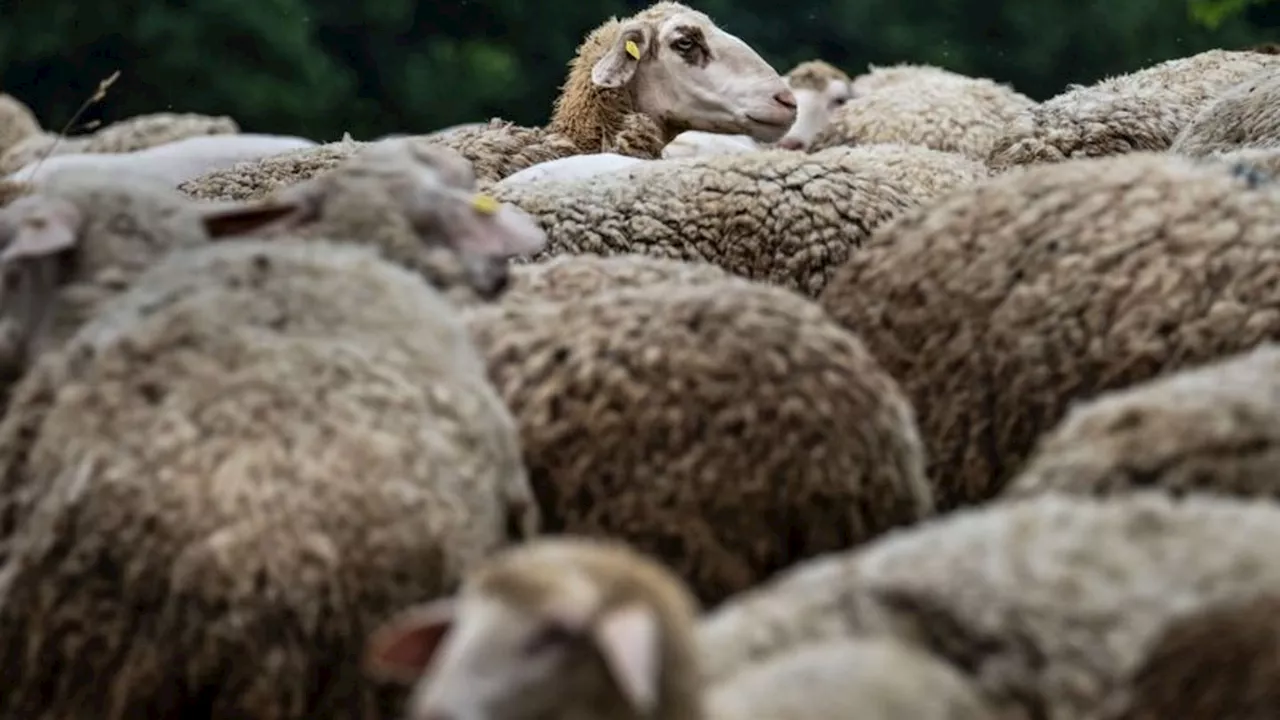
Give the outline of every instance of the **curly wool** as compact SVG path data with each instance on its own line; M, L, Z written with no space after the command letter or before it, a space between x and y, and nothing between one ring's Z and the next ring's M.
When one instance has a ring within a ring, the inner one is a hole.
M857 95L834 113L829 124L819 132L811 146L812 151L843 145L898 143L921 146L945 152L954 152L984 162L1006 124L1036 103L1009 87L986 79L959 78L927 81L908 81L888 86L864 96Z
M0 156L21 141L29 137L36 136L42 132L39 122L29 107L11 95L0 93Z
M1087 87L1077 86L1022 113L1004 129L987 161L996 172L1020 165L1059 162L1071 158L1097 157L1141 151L1166 151L1177 136L1209 102L1238 83L1263 70L1280 68L1280 57L1241 51L1210 50L1190 57L1172 60L1130 74L1109 78Z
M211 172L178 185L179 191L194 199L220 201L244 201L261 199L275 191L300 183L336 167L368 144L350 139L272 156L261 160L238 164L230 168Z
M565 255L533 263L514 265L511 270L510 283L501 301L510 304L538 301L570 302L618 290L628 290L668 283L690 286L716 284L731 279L732 275L709 263L679 261L633 254L608 257L593 255Z
M813 296L820 292L832 273L877 226L902 211L986 177L983 165L958 155L907 146L879 145L856 148L835 148L811 155L778 149L749 154L707 156L654 163L606 176L494 188L495 196L534 215L548 234L548 246L536 259L565 254L613 255L634 253L713 264L740 276L773 283Z
M0 635L6 679L0 714L32 718L239 717L283 720L395 718L404 698L367 682L358 666L366 634L391 611L450 590L467 570L498 547L537 530L537 517L511 416L483 375L482 362L449 304L414 275L359 247L282 241L230 243L172 255L71 340L65 352L46 356L24 379L0 428L0 472L6 529Z
M1227 152L1248 148L1271 149L1280 150L1280 66L1254 76L1230 89L1202 110L1182 131L1171 146L1170 151L1195 156Z
M1207 157L1228 163L1239 172L1247 172L1251 171L1260 176L1263 181L1274 181L1280 178L1280 146L1270 148L1250 148L1214 154Z
M1267 345L1247 353L1109 393L1072 408L1061 423L1040 440L1026 468L1010 483L1003 496L1012 497L1054 491L1099 495L1108 495L1155 487L1179 495L1194 491L1260 498L1280 497L1280 379L1280 345Z
M18 171L41 158L55 154L84 152L89 140L86 136L74 137L64 137L57 134L42 131L25 137L0 154L0 175L9 175ZM21 181L27 178L19 177Z
M80 152L97 153L122 153L140 150L191 137L240 133L240 126L230 116L210 116L191 113L153 113L125 119L98 130L87 138L87 143Z
M714 603L805 557L849 547L889 528L928 516L933 508L910 406L854 335L833 324L814 303L785 290L738 279L696 285L666 283L561 302L508 302L468 309L468 323L488 362L490 375L519 423L526 462L549 532L616 537L661 558L685 578L704 602Z
M1275 186L1254 186L1227 166L1161 153L1137 153L1021 169L959 191L882 227L837 273L819 300L834 319L855 330L890 374L899 380L917 410L942 508L981 501L995 494L1028 455L1036 438L1063 418L1069 402L1248 349L1280 333L1280 289L1275 238L1280 231L1280 195Z
M1280 644L1275 640L1280 633L1280 595L1272 592L1244 601L1230 602L1189 613L1169 623L1151 644L1147 656L1101 714L1101 720L1267 720L1280 716Z
M842 636L895 636L914 643L971 677L1002 717L1074 720L1091 717L1125 682L1163 626L1185 612L1280 589L1280 565L1273 551L1280 539L1280 507L1204 496L1180 501L1156 492L1102 500L1053 494L963 509L918 526L894 532L859 550L814 560L712 611L701 623L698 638L707 680L716 682L798 647Z

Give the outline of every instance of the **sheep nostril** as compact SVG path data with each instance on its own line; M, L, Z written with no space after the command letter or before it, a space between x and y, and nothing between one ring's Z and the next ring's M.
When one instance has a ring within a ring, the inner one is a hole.
M796 99L792 91L788 90L784 90L774 95L774 99L780 104L790 109L796 109Z

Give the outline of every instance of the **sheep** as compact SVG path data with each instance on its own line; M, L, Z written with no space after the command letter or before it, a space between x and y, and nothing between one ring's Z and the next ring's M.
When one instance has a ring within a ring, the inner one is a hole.
M41 130L39 123L32 111L23 103L11 95L0 93L0 156L16 144L28 138L39 134Z
M202 217L207 231L215 238L282 235L307 238L327 238L372 245L386 258L418 272L458 302L492 299L503 291L508 281L508 258L537 251L546 243L546 236L531 216L514 207L475 193L471 166L461 155L441 146L423 143L417 138L400 138L371 144L332 171L279 191L258 202L232 203L211 208Z
M853 96L851 81L847 74L822 60L812 60L799 64L784 76L796 99L797 113L796 120L785 135L777 143L778 147L791 150L804 150L830 121L832 115Z
M153 146L137 151L105 153L100 152L62 153L33 162L10 175L9 179L37 183L50 174L66 168L103 168L108 170L147 174L170 186L176 186L187 180L246 161L258 160L264 157L303 148L315 147L316 143L299 137L259 134L241 134L237 133L194 136Z
M1249 148L1280 150L1280 64L1273 69L1260 73L1229 89L1208 105L1184 128L1171 145L1170 151L1187 155L1200 156Z
M1170 622L1151 645L1145 660L1131 675L1124 688L1108 702L1101 720L1166 720L1173 717L1189 720L1267 720L1280 716L1280 645L1277 641L1280 596L1270 592L1244 601L1232 602L1194 612Z
M0 208L2 208L17 198L29 193L32 189L30 185L26 183L16 182L0 178Z
M1006 498L1052 491L1102 495L1156 487L1173 493L1206 492L1255 497L1280 497L1280 345L1268 344L1236 356L1104 394L1071 408L1056 428L1039 440L1035 451L1026 466L1002 493Z
M956 191L883 226L838 270L818 300L834 319L855 330L890 374L898 379L917 409L941 508L985 500L997 493L1028 454L1038 434L1060 421L1071 401L1250 348L1280 332L1280 284L1272 277L1280 254L1274 239L1280 231L1280 191L1252 183L1226 166L1163 153L1136 153L1023 168Z
M613 153L649 159L658 158L662 147L682 131L691 129L723 133L745 133L756 139L771 142L782 136L795 118L795 100L778 73L747 44L715 25L708 16L678 3L662 1L622 21L612 17L586 36L571 62L561 95L554 102L551 121L546 127L528 128L495 118L485 125L427 137L461 153L474 164L481 184L493 183L532 165L576 154ZM253 199L259 195L235 194L263 184L253 167L213 174L186 184L183 189L194 197L225 200ZM290 168L291 182L304 180L336 163L336 159L321 167ZM339 149L349 155L356 148L344 147Z
M901 63L896 65L884 66L868 65L868 71L853 78L850 82L852 97L860 97L884 89L902 84L923 84L961 82L972 79L964 75L935 66Z
M239 133L240 127L230 116L210 116L191 113L169 113L165 112L141 115L119 121L98 130L89 136L83 152L100 153L121 153L137 151L192 137Z
M709 261L740 276L775 283L815 297L833 272L876 226L904 210L987 176L982 164L957 155L912 147L880 145L855 148L838 148L810 155L778 149L743 155L723 155L650 163L619 173L582 180L527 184L493 189L496 198L515 205L535 216L548 235L548 246L535 258L584 253L612 255L638 252L675 259Z
M827 123L812 139L808 149L814 151L836 146L895 142L962 154L983 163L1008 122L1035 105L1034 101L1009 87L984 78L948 78L929 81L903 82L854 98L832 113Z
M44 356L20 383L0 427L0 472L6 529L0 548L0 652L6 671L0 714L30 718L239 717L285 720L394 717L396 694L367 682L359 671L360 649L374 622L401 606L449 591L469 567L502 545L534 535L539 526L511 417L484 376L482 362L451 305L418 277L360 246L287 240L229 242L170 254L72 338L64 351Z
M1209 155L1212 159L1228 163L1239 172L1272 179L1280 178L1280 146L1270 148L1248 148Z
M660 155L661 159L676 159L709 155L749 153L761 150L763 146L748 135L713 133L698 131L686 131L679 134L662 148Z
M1244 51L1210 50L1193 56L1170 60L1130 74L1107 78L1089 87L1076 86L1025 111L1007 125L991 151L987 164L998 173L1019 165L1060 162L1072 158L1098 157L1141 151L1167 151L1179 132L1213 99L1241 81L1264 70L1280 68L1280 57Z
M854 335L834 325L814 303L780 288L730 277L722 282L658 282L581 295L566 301L511 301L467 306L465 316L497 389L517 418L527 466L549 531L619 537L673 565L706 603L714 603L803 558L855 544L889 528L930 515L932 503L910 406Z
M0 175L9 175L44 158L49 157L56 153L84 153L89 141L86 137L65 137L42 131L35 134L28 135L8 148L0 154Z
M345 138L339 141L270 156L257 161L241 163L226 169L217 170L179 184L177 189L188 197L199 200L230 202L261 200L274 192L305 181L333 169L364 148L392 140L385 140L369 143ZM393 138L398 141L408 138Z
M904 717L932 720L988 718L972 687L954 670L917 651L888 641L842 642L805 650L759 671L750 681L707 690L698 681L698 660L693 638L697 603L667 567L619 543L564 537L539 539L498 553L469 575L456 596L409 607L385 621L366 643L365 664L370 674L415 686L404 715L412 720L447 717L499 720L595 717L666 720L782 718L891 720Z
M495 184L493 188L504 187L533 181L588 178L604 173L612 173L644 163L646 160L612 153L596 153L588 154L574 155L536 164L512 174Z
M812 560L708 613L697 628L704 683L729 682L756 665L810 644L844 637L892 637L914 645L960 669L1002 718L1090 719L1126 681L1162 628L1184 613L1280 588L1280 569L1270 537L1280 541L1280 506L1206 496L1178 500L1158 492L1105 499L1049 494L961 509L920 525L893 532L860 549Z
M501 297L503 304L516 304L534 301L572 302L611 291L644 288L670 283L686 286L717 284L732 279L732 275L710 263L698 262L685 262L636 254L607 257L592 255L564 255L540 262L512 265L509 285Z

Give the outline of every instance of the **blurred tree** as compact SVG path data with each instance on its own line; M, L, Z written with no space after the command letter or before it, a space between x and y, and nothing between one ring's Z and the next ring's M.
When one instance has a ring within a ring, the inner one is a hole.
M0 0L0 88L31 104L46 126L58 130L104 78L119 69L121 78L83 120L110 121L146 112L174 111L232 115L246 130L298 134L329 141L348 131L360 139L395 132L419 133L451 124L499 116L525 124L544 124L570 59L584 34L610 15L624 15L647 5L649 0L360 0L125 0L87 5L80 0ZM1238 48L1278 37L1280 2L1261 0L1193 0L1172 6L1161 0L817 0L686 0L756 47L779 71L818 56L857 74L870 64L930 63L967 74L993 77L1041 100L1072 83L1084 83L1213 47Z

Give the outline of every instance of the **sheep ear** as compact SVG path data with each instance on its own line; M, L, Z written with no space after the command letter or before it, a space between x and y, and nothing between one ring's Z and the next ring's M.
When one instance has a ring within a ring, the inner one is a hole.
M14 223L16 232L0 254L0 263L10 263L20 259L52 255L72 248L77 244L82 217L78 209L71 203L60 200L32 196L27 204L20 206L15 202L13 206L28 210Z
M407 685L416 682L424 673L448 632L456 613L456 599L445 598L412 607L397 614L373 632L365 644L364 671L375 678Z
M487 194L475 193L467 196L465 201L468 206L464 212L452 215L454 222L446 230L450 245L458 252L480 258L511 257L534 253L542 249L548 240L546 234L534 218L514 205L500 202Z
M303 208L302 203L291 200L273 200L252 204L239 204L211 209L204 212L201 219L208 235L214 239L238 236L256 231L272 223L302 212Z
M638 714L649 715L656 709L660 674L659 622L652 608L635 603L608 611L597 619L592 629L592 638L619 689Z
M624 26L615 43L593 67L591 75L592 83L600 88L617 88L630 83L639 65L640 60L648 52L651 31L647 24L634 21Z

